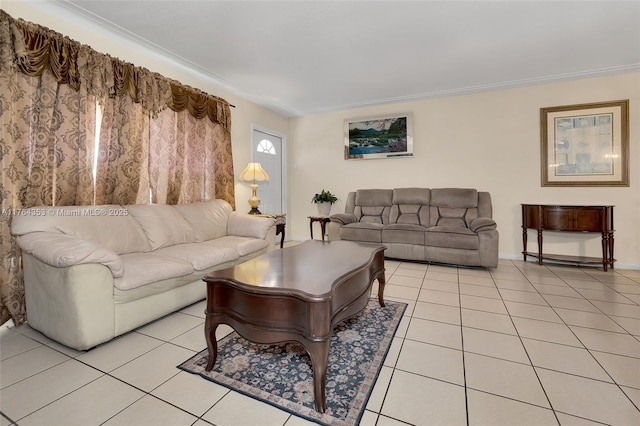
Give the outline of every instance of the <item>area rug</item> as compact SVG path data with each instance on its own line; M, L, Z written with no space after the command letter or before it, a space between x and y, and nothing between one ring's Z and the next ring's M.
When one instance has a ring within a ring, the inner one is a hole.
M267 403L314 422L326 425L353 426L359 423L407 304L387 301L385 307L380 307L376 299L371 299L365 309L355 316L335 326L331 340L326 385L326 397L327 409L325 413L315 412L312 369L310 357L299 343L288 343L273 345L262 345L249 342L233 332L218 342L218 356L213 369L209 372L205 371L209 352L204 350L177 367L183 370L198 375L233 390Z

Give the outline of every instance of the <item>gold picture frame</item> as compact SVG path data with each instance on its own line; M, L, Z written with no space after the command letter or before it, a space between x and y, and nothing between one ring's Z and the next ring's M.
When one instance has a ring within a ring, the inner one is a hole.
M614 101L541 108L540 112L541 128L541 186L629 186L629 100Z

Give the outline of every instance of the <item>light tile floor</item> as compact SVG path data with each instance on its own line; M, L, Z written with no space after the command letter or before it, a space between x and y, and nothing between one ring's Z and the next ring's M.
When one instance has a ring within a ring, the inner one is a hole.
M597 424L640 425L640 270L614 270L606 273L598 269L543 265L502 259L498 268L490 270L387 261L386 299L408 302L407 310L363 416L361 425L586 425ZM2 414L0 425L198 425L304 425L307 421L177 369L176 365L203 349L204 302L200 302L87 352L77 352L58 345L25 325L0 327L0 400Z

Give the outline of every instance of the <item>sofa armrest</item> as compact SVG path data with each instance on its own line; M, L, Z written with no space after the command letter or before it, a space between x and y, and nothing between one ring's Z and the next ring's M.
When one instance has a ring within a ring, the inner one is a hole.
M475 219L471 220L469 227L472 231L476 233L489 230L494 230L497 228L497 224L493 219L485 217L480 217Z
M121 259L117 253L97 243L62 233L42 231L29 233L18 237L17 241L21 249L45 264L55 267L67 267L75 265L96 263L108 267L114 277L123 277L124 267Z
M331 222L341 223L339 224L344 225L351 223L357 222L357 218L354 214L344 213L339 213L330 216Z
M249 237L261 239L266 239L270 231L275 225L276 221L274 218L268 217L250 215L245 213L233 212L229 216L227 224L227 235L231 235L245 237Z
M499 250L499 234L497 229L491 229L487 230L482 230L478 232L480 265L489 268L494 268L498 266Z

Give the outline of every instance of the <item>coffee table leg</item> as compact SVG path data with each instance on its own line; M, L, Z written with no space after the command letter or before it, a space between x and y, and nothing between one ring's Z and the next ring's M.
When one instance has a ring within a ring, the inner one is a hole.
M208 362L205 371L211 371L214 365L217 358L217 343L215 334L218 324L214 324L213 326L205 325L205 338L207 343L208 351Z
M385 307L384 297L383 299L385 285L386 281L385 279L384 272L382 275L377 277L378 281L378 300L381 307Z
M304 345L311 359L313 370L315 408L317 412L324 413L326 410L326 400L325 391L329 349L330 345L329 338L325 341L315 341L313 342L307 341Z

